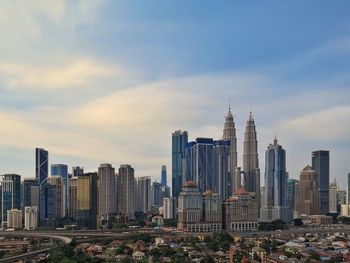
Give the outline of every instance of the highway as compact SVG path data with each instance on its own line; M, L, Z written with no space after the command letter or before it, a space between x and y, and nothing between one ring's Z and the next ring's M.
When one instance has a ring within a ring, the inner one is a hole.
M38 250L31 252L26 253L19 255L6 258L0 260L1 263L8 263L13 262L26 258L31 258L35 256L40 255L40 254L48 252L52 247L51 248L47 248Z

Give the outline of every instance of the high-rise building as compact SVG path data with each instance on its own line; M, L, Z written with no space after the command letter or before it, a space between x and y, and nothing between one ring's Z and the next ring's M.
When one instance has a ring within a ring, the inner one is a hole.
M64 209L65 215L67 214L68 204L68 166L64 164L51 164L51 176L61 176L63 179L64 193L63 198L64 196L63 204L64 202Z
M98 177L97 173L86 173L76 177L76 219L79 227L92 229L96 229L97 225L97 209L98 203L97 205L98 188L97 183L98 185Z
M347 205L350 205L350 173L348 173L347 180Z
M230 198L223 202L223 227L228 231L235 231L239 232L246 231L256 231L258 228L258 206L256 198L254 193L251 194L243 189L238 189Z
M334 180L329 186L329 212L332 213L337 213L338 207L338 200L337 198L338 186L335 178Z
M162 198L162 184L158 182L153 182L152 185L152 206L160 207L162 202L161 200Z
M260 175L258 155L258 147L257 134L255 125L253 117L251 112L246 126L244 138L244 145L243 162L244 182L244 186L245 190L256 195L257 202L258 206L258 210L260 210Z
M288 179L287 188L287 204L289 208L293 211L295 207L295 201L296 189L296 185L299 181L295 179L290 179L292 178Z
M229 105L229 110L225 121L223 133L223 140L229 141L229 170L228 168L229 174L229 183L231 187L230 191L229 191L228 195L230 195L234 192L239 188L240 188L240 178L237 178L236 173L235 175L237 164L237 145L236 130L233 116L231 112L231 108Z
M319 150L320 151L316 151L312 152L312 166L313 168L316 172L318 176L318 182L320 190L319 196L320 200L320 214L324 215L328 213L329 211L329 199L330 167L329 163L330 159L330 155L329 151Z
M179 194L182 188L182 184L185 179L184 170L185 147L188 142L188 135L187 131L182 131L178 130L172 133L172 196L176 198Z
M287 188L288 174L286 171L286 155L285 151L281 145L279 145L277 140L275 137L273 144L270 144L267 149L265 155L265 184L264 201L264 205L261 209L260 217L262 221L269 222L279 219L283 220L285 222L289 222L292 220L292 216L291 209L287 205Z
M213 183L214 179L213 172L213 145L214 141L210 138L197 138L196 141L190 142L186 145L185 153L186 173L186 181L193 181L197 184L199 191L203 193L204 191L213 189Z
M177 202L176 198L172 197L168 197L163 199L163 218L166 219L176 219L177 211Z
M118 182L118 214L124 216L126 220L135 218L134 217L135 211L135 184L134 169L129 165L121 165L119 169Z
M60 218L65 216L64 205L64 179L60 176L51 176L47 178L47 218L49 219L53 219Z
M140 177L136 178L136 191L135 191L137 196L136 201L137 206L136 207L137 211L140 211L144 213L151 211L152 199L151 181L151 177L147 176L143 176L145 177Z
M185 154L186 181L195 181L201 193L210 190L220 195L222 199L228 198L230 191L230 184L228 168L229 160L229 152L230 150L229 141L215 141L210 138L197 138L196 141L190 142L186 145Z
M76 220L77 216L77 177L73 177L68 179L68 217L72 218Z
M98 207L99 211L98 212L101 224L103 225L111 220L116 214L117 210L115 184L115 170L111 164L101 164L98 170L98 200L99 204Z
M163 186L167 186L167 172L166 165L162 165L161 174L161 183Z
M18 209L11 209L7 211L7 227L11 229L20 230L24 229L23 228L22 217L22 210Z
M28 230L35 230L38 226L38 207L36 206L26 206L24 209L25 221L25 229Z
M79 166L74 166L76 167L72 167L72 177L75 177L84 175L84 168Z
M346 190L342 190L338 189L337 194L337 213L340 213L341 211L341 206L346 205L347 198L347 194Z
M36 179L38 180L39 188L39 216L40 220L45 220L47 217L47 191L46 186L48 175L48 160L49 154L47 153L49 152L44 149L40 148L36 148L35 152L36 154L35 162L36 172Z
M296 198L295 203L296 201L295 210L298 215L319 215L320 210L319 205L320 205L319 198L319 182L317 174L315 170L311 166L307 165L301 172L299 181L296 185Z
M40 207L39 206L39 187L38 182L36 178L25 178L23 181L23 207L32 206Z
M219 194L222 200L226 200L232 193L231 180L229 169L230 163L230 141L219 140L213 142L213 179L212 186L211 190L216 193Z
M2 176L1 189L1 198L2 202L1 206L2 210L2 225L6 225L7 219L8 218L7 211L13 209L21 209L21 177L20 175L12 174L6 174Z

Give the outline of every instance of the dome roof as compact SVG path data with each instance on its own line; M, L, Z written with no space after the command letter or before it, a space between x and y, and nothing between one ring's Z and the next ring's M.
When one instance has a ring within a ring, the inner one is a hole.
M238 189L237 190L234 194L237 195L249 195L249 193L245 190L242 188Z
M211 196L215 193L214 192L210 190L206 190L203 194L203 196Z
M184 184L184 187L197 187L197 185L194 181L190 180L188 182L187 180Z

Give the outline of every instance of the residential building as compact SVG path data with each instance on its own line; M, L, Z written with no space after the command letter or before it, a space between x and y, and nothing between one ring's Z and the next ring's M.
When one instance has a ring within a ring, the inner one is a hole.
M28 230L33 230L37 229L38 225L38 220L39 210L37 206L26 206L24 209L24 215L25 229Z
M330 173L330 167L329 163L330 159L330 153L329 151L319 150L320 151L316 151L312 152L312 166L313 168L316 172L318 176L319 193L320 209L320 214L323 215L327 214L329 211L329 195Z
M163 218L166 219L176 219L177 213L177 199L173 197L167 197L163 199Z
M134 170L131 166L126 164L127 165L121 165L119 169L118 180L118 214L124 216L125 220L127 221L134 218L135 210L135 179Z
M100 224L103 225L109 222L115 216L117 212L115 179L115 170L111 164L101 164L98 170L98 209L99 209L98 213L100 220Z
M140 177L136 178L136 190L135 192L137 197L136 200L137 208L136 206L137 211L140 211L145 213L151 211L152 199L151 181L151 177L147 176L143 176L145 177Z
M7 228L13 229L16 230L21 230L23 229L22 216L22 210L18 209L9 209L11 210L7 210Z
M188 142L188 135L187 131L184 131L178 130L172 133L172 196L176 198L179 194L182 188L182 184L185 179L184 171L185 147Z

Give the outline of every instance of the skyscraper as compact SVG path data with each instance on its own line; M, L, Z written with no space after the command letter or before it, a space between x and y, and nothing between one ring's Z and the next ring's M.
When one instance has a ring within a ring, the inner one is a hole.
M231 188L228 194L230 195L234 192L239 188L240 188L240 179L236 177L237 157L237 145L236 130L233 115L232 115L230 106L229 105L229 110L227 114L224 126L223 135L223 140L229 141L230 148L229 153L229 183L231 187Z
M98 212L101 224L103 225L111 220L114 215L115 217L117 210L116 198L115 185L115 170L111 164L101 164L98 170L98 200L99 204L98 206L99 210Z
M161 183L163 186L167 186L167 173L166 166L164 165L162 165L161 174Z
M350 173L348 173L347 180L347 205L350 205Z
M36 148L36 179L38 180L39 188L39 216L40 220L45 220L47 217L47 191L46 186L48 175L48 151L45 150L40 148Z
M329 164L330 156L329 151L319 150L320 151L316 151L312 152L312 166L313 168L316 172L318 176L318 182L320 189L320 196L319 194L320 202L320 214L327 214L329 211L329 198L330 168Z
M20 204L21 196L21 177L20 175L12 174L6 174L2 176L2 180L1 184L2 188L1 195L2 205L1 203L2 213L2 225L5 225L7 221L7 214L8 210L15 209L20 209L21 207L21 202Z
M118 182L118 214L119 214L125 217L126 221L129 219L133 219L134 218L135 210L135 184L134 169L129 165L121 165L119 169Z
M162 184L158 182L153 182L152 185L152 205L158 207L162 206Z
M64 179L63 180L64 191L63 189L64 196L63 194L64 211L65 215L67 214L68 204L68 166L64 164L51 164L51 176L60 176Z
M213 143L214 143L212 138L197 138L196 141L190 142L186 145L185 154L186 162L185 160L186 168L186 181L193 181L197 184L199 191L203 193L204 191L213 189Z
M230 141L223 140L213 141L213 179L212 186L211 190L220 196L222 200L226 200L232 193L231 181L229 169L230 163Z
M307 165L300 173L300 179L296 186L296 203L295 208L296 212L300 215L304 214L307 215L319 215L320 210L319 205L320 205L319 198L319 185L318 176L315 170L311 166Z
M39 187L38 182L36 178L25 178L23 181L23 207L25 207L30 206L28 207L34 206L39 207Z
M65 216L64 205L64 181L62 177L60 176L51 176L47 178L47 213L46 217L49 219L53 220L57 218L60 218Z
M260 209L260 175L258 155L258 146L257 135L254 120L251 112L246 126L244 138L244 145L243 162L244 182L244 186L245 190L251 193L254 193L257 199L258 209Z
M337 213L338 207L338 200L337 198L338 186L335 178L334 181L330 184L329 189L329 212L332 213Z
M172 196L177 198L182 188L182 183L185 177L184 173L184 169L185 147L188 142L188 135L187 131L182 131L178 130L172 133Z
M290 179L292 178L288 179L287 188L287 204L292 211L294 210L295 206L295 201L296 189L296 185L299 181L295 179Z
M267 149L265 155L265 177L264 200L264 205L261 210L260 218L264 221L270 222L279 219L283 220L284 222L288 222L292 220L292 216L291 209L287 205L287 188L288 174L286 171L286 155L285 151L275 138L273 144L270 144Z
M137 185L136 186L136 190L137 196L136 200L137 206L137 210L145 213L151 210L152 193L151 188L151 177L147 176L143 177L140 177L136 178Z

